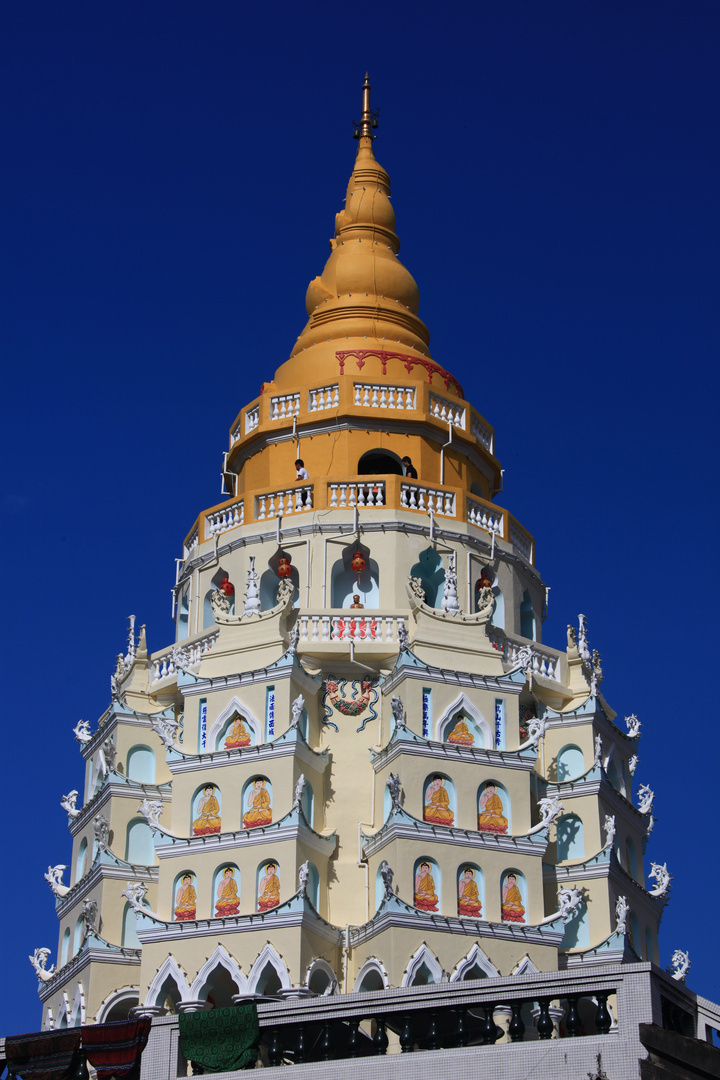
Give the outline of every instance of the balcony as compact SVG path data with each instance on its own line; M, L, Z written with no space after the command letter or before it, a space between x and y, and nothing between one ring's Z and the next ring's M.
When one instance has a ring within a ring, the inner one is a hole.
M337 645L344 652L347 643L362 643L370 647L387 645L390 652L396 651L399 639L398 635L399 625L405 625L405 616L396 612L390 613L373 612L355 609L330 609L317 612L304 612L299 615L298 624L300 632L299 646L308 646L308 651L312 651L315 645L336 647L331 651L337 651Z

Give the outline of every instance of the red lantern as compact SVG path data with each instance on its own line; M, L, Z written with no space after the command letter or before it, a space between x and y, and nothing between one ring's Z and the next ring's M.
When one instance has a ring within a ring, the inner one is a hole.
M366 562L361 552L357 551L352 555L351 566L354 572L361 573L366 567Z
M235 591L234 586L226 575L222 580L220 584L219 588L229 599L233 596Z
M292 569L289 558L283 557L279 561L277 575L281 578L287 578L291 577Z

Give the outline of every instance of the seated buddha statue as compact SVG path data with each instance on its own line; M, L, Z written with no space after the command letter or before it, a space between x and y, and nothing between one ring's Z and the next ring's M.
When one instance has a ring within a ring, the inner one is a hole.
M426 790L423 817L425 821L448 826L452 826L454 822L454 815L449 806L449 798L444 785L444 780L441 776L435 775Z
M237 885L234 879L235 870L231 867L227 867L223 873L223 877L218 888L218 898L215 907L216 917L224 917L238 914L239 908L239 901Z
M435 885L434 880L430 872L430 864L422 861L415 876L414 905L419 909L425 911L437 911L438 898L435 892Z
M277 906L280 902L280 891L279 880L276 873L277 868L275 864L271 862L266 865L265 874L261 879L259 887L258 906L258 911L265 911Z
M474 744L474 737L470 732L466 723L461 718L455 725L446 737L446 741L451 743L470 746Z
M507 833L508 827L508 820L503 814L503 808L501 798L497 793L495 784L489 782L483 792L480 799L478 819L478 830L499 833Z
M458 888L458 915L476 918L480 917L482 904L479 899L479 893L477 885L474 879L475 874L472 868L466 867L460 878Z
M249 829L272 824L272 812L270 795L266 788L264 779L258 777L253 782L253 787L248 800L248 809L243 816L243 828Z
M517 885L517 879L515 874L509 873L502 891L502 903L501 912L503 921L525 923L525 909L522 903L522 899L520 891Z
M251 740L250 735L244 725L242 718L238 715L233 720L227 732L224 747L226 749L242 747L250 745Z
M219 814L219 803L214 794L215 784L209 784L204 787L204 793L198 803L199 817L193 821L193 835L196 836L212 834L221 832L221 820Z

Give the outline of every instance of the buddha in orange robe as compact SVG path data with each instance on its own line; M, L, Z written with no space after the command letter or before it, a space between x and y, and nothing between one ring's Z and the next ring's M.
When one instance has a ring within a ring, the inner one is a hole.
M216 917L225 917L239 914L239 901L237 885L234 879L235 870L231 867L227 867L224 872L223 877L218 888L218 898L215 907L216 913Z
M198 804L199 817L193 823L193 835L196 836L213 834L221 832L221 820L219 814L219 803L214 794L215 784L209 784L204 787L204 793Z
M271 862L266 865L265 874L261 879L259 887L258 906L258 911L265 911L278 906L280 899L280 893L279 880L276 873L277 868L275 864Z
M488 783L482 794L480 799L478 819L478 830L499 833L507 833L508 827L507 818L502 814L503 808L501 798L497 793L495 784Z
M240 716L236 716L228 729L224 745L225 749L237 748L250 745L251 738Z
M449 798L444 785L444 779L436 774L426 790L423 817L425 821L443 825L452 826L454 822L454 814L449 808Z
M525 909L522 903L522 899L520 891L517 885L517 879L515 875L511 873L507 877L505 884L502 891L502 903L501 912L503 921L525 923Z
M253 789L250 794L248 803L249 807L243 817L243 827L249 829L267 825L272 823L271 797L265 787L265 781L261 778L256 778L253 782Z
M467 746L474 745L474 736L470 733L466 723L460 719L447 736L447 742Z
M479 894L477 885L474 879L474 871L468 866L464 871L459 880L458 893L458 915L472 917L476 918L480 917L482 904L479 900Z
M415 907L423 911L437 911L438 898L435 892L435 885L434 880L430 873L430 864L422 861L415 876L414 903Z
M174 913L176 921L196 920L196 892L192 884L193 880L192 874L185 874L182 879L181 887L178 892L177 897L177 901Z

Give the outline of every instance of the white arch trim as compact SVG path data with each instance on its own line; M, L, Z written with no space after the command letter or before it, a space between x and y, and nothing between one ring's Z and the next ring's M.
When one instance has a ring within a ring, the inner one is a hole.
M127 986L121 989L112 991L105 999L100 1006L97 1012L96 1019L96 1023L103 1023L115 1005L123 1003L137 1005L139 1002L139 988Z
M72 1006L69 1010L69 1026L77 1026L86 1022L85 994L82 982L78 982Z
M174 957L170 954L163 962L151 983L146 996L145 1005L154 1006L161 1004L158 1000L166 979L171 976L176 985L179 992L181 1001L192 1000L189 986L185 975L178 965Z
M362 967L358 973L353 988L353 993L359 992L363 981L366 975L372 971L376 972L380 975L384 989L388 989L389 981L386 969L380 960L376 958L370 958Z
M238 986L238 993L247 993L247 980L241 972L237 962L228 953L222 944L219 944L211 956L200 969L190 989L190 1000L203 1000L202 995L213 972L219 967L224 968Z
M463 979L469 970L476 966L489 978L498 977L500 973L477 943L475 943L467 954L456 965L450 977L451 982L464 980Z
M305 985L309 987L312 976L316 971L321 971L325 973L330 980L328 987L322 995L325 996L337 992L338 979L336 974L328 962L321 958L312 962L308 967L305 980Z
M207 734L206 749L211 752L217 750L216 743L224 726L235 713L239 714L245 723L254 733L257 745L264 743L264 733L260 723L245 705L241 704L237 697L233 697L230 703L225 707L215 720Z
M283 961L272 945L268 942L253 964L247 982L247 989L248 993L254 993L265 968L268 962L274 968L280 980L282 988L291 988L291 983L288 971Z
M61 1002L58 1008L57 1015L55 1021L55 1028L60 1029L63 1018L66 1020L66 1026L71 1026L70 1019L70 1006L67 992L63 991L61 997Z
M445 725L460 709L464 710L482 732L486 749L494 749L494 738L493 729L476 705L471 702L463 692L458 697L445 711L436 722L435 735L436 741L443 742L442 733Z
M511 972L512 975L538 974L539 970L527 954L519 962Z
M406 987L412 985L415 976L424 963L433 977L433 981L438 984L442 981L443 969L438 960L430 950L424 941L416 952L412 955L409 962L402 981L401 986Z

